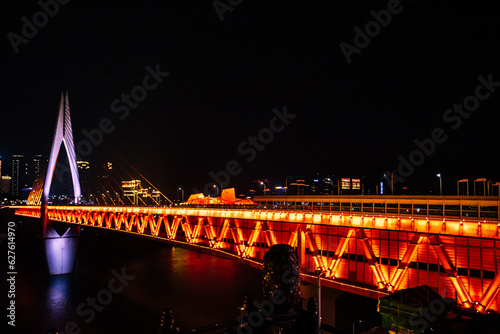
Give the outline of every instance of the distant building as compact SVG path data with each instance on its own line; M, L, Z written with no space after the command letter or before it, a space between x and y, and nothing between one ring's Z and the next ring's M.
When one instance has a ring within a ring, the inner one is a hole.
M306 181L302 179L298 179L294 182L290 183L288 187L287 192L289 195L305 195L309 194L309 185L304 182Z
M293 182L289 183L285 194L292 195L360 195L364 193L364 188L363 179L357 178L344 178L336 179L331 175L321 176L318 172L314 177L308 181L304 179L297 179ZM277 191L276 194L280 194Z
M490 195L491 185L491 181L486 179L487 178L477 178L474 182L474 196L488 196Z
M12 196L16 199L20 197L22 187L24 186L26 181L28 170L28 166L26 161L24 155L13 155L12 158L11 188L11 192Z
M341 178L338 182L340 190L340 195L361 195L363 192L363 187L361 179Z
M10 192L11 177L9 176L1 176L0 189L0 194L9 194Z
M11 184L10 191L13 198L22 200L27 198L30 190L36 178L41 173L41 167L44 162L43 155L36 155L32 158L22 155L12 155L11 161L12 165L11 178Z
M44 159L42 155L35 155L33 159L31 169L32 167L32 172L34 177L33 179L37 177L40 174L42 166L44 163Z
M251 182L250 188L250 192L252 196L259 195L268 195L275 194L275 189L271 189L271 187L268 180L264 179L263 181L259 180L255 180ZM209 196L217 196L218 194L219 189L215 184L213 187L213 192L209 192Z
M457 181L457 195L462 196L469 196L469 180L467 179L462 179Z
M323 177L318 173L317 172L316 176L312 181L309 189L311 195L334 195L336 192L336 185L334 182L332 177L328 176Z
M457 181L457 195L462 196L500 196L500 182L492 183L492 181L485 178L477 178L473 181L471 183L469 179L462 179Z
M124 197L124 201L126 197L126 199L129 200L124 202L127 204L139 205L139 195L143 193L142 192L141 181L139 180L132 180L128 181L122 181L122 188Z
M286 187L278 186L276 186L275 189L275 195L286 195Z
M492 194L490 195L495 196L500 196L500 182L495 182L497 183L492 184Z

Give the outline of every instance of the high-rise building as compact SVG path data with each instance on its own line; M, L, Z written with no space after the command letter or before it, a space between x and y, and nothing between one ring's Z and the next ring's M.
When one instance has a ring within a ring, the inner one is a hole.
M491 189L492 189L491 194L493 196L500 196L500 182L494 182L496 183L492 184Z
M24 155L12 155L12 160L11 187L11 194L14 199L26 199L29 193L29 188L31 188L36 178L41 173L41 167L44 162L43 155L36 155L30 158ZM23 192L23 189L28 190Z
M469 194L469 180L467 179L462 179L457 181L457 195L462 196L468 196Z
M11 193L14 198L19 198L23 186L28 172L28 166L25 159L24 155L13 155L12 158L11 189Z
M339 187L340 195L361 195L363 192L362 180L361 179L341 178L338 183L339 183Z
M486 179L487 178L478 178L474 180L474 196L488 196L490 195L491 181Z
M44 163L42 155L35 155L32 162L32 168L33 174L35 177L35 178L40 175L41 169L41 165Z
M316 173L316 175L312 180L310 187L310 194L313 195L331 195L335 194L336 188L334 183L332 177L328 176L324 177L319 174L321 173Z

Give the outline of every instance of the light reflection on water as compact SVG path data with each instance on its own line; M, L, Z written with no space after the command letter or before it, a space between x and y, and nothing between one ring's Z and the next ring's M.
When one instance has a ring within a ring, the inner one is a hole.
M22 297L25 303L19 305L18 312L20 321L24 317L30 321L19 322L19 333L46 333L49 328L54 327L63 332L66 324L70 321L76 322L82 333L157 333L163 308L170 307L173 311L177 325L183 330L203 326L220 321L235 319L238 314L237 307L242 304L245 294L251 293L257 298L260 294L261 271L238 262L220 258L149 240L117 233L108 233L97 235L83 235L80 245L75 274L48 277L33 268L29 263L19 263L26 268L20 289L27 292ZM77 306L91 297L95 297L100 290L108 287L109 281L113 278L112 269L120 272L123 267L128 275L136 276L121 292L113 295L112 301L90 322L76 312Z
M60 275L58 276L51 276L49 279L45 297L45 306L43 312L46 318L56 321L59 319L67 319L71 312L70 311L72 307L70 300L72 284L71 285L72 275Z

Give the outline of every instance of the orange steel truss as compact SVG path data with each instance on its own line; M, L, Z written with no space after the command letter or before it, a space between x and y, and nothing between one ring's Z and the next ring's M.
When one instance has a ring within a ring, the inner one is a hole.
M48 206L48 216L50 220L109 229L163 239L169 242L226 254L260 267L265 251L271 246L278 243L287 243L296 248L301 260L302 279L314 281L314 271L320 269L322 273L321 281L324 285L374 298L378 298L404 288L427 284L443 296L455 298L464 309L473 307L480 312L500 309L500 253L500 221L456 218L418 218L403 215L391 216L332 213L317 213L304 211L181 207L177 208L136 207L56 206ZM40 207L34 206L14 207L18 216L40 217Z

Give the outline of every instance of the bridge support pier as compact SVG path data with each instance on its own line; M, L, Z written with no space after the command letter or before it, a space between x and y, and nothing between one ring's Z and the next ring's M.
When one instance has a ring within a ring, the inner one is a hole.
M48 221L47 207L47 203L42 203L41 212L41 216L43 228L42 237L44 241L45 252L49 274L52 275L59 275L73 273L76 257L80 232L80 226L64 226L63 233L58 232L55 227L57 223Z
M50 222L46 229L46 233L43 238L44 242L46 258L50 275L59 275L71 273L73 272L75 263L79 239L80 230L80 226L69 226L61 236Z

